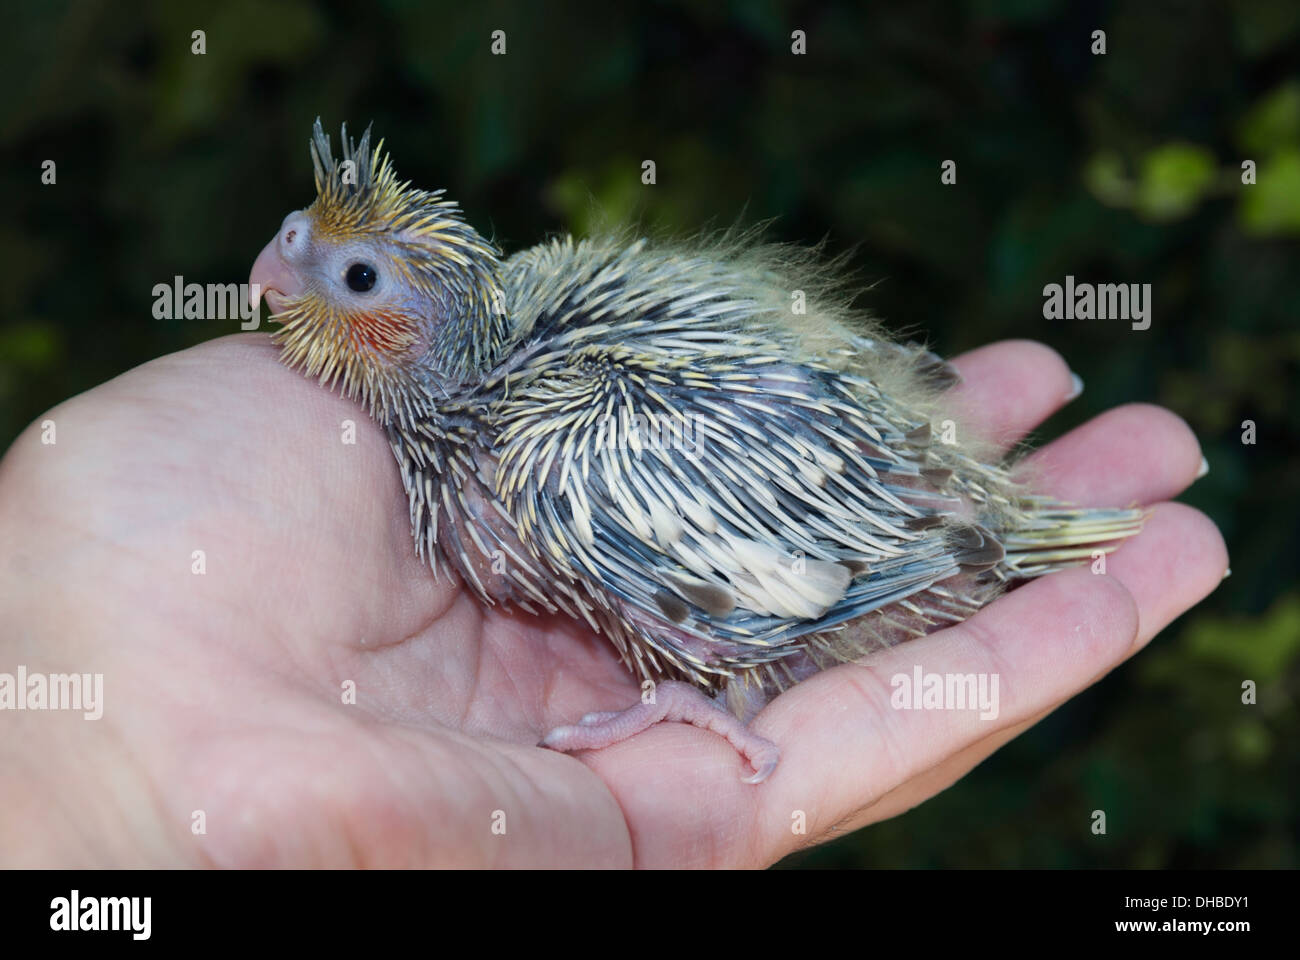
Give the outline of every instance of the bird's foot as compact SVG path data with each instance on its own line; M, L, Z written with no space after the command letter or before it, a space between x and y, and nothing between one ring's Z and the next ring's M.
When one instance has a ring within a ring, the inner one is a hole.
M603 748L630 738L659 722L683 722L709 730L724 737L752 767L754 772L742 780L747 783L760 783L772 773L779 761L779 749L774 743L752 732L738 719L718 703L693 686L682 682L666 681L656 685L645 694L649 698L623 711L590 713L582 717L577 725L559 727L552 730L540 741L542 745L561 752Z

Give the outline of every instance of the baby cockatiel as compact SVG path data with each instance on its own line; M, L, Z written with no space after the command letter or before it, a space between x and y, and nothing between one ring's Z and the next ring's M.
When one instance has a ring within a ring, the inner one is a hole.
M1078 510L1020 491L1001 468L931 425L944 425L943 391L956 377L936 356L914 346L891 343L835 298L825 270L810 253L735 238L664 247L623 239L555 239L507 258L467 223L454 202L399 181L382 148L344 138L339 161L317 121L311 143L317 197L308 209L290 213L251 271L274 312L285 362L360 401L386 430L408 495L416 549L434 569L449 568L486 604L568 614L604 635L652 694L621 713L594 713L548 734L543 744L566 751L606 746L666 719L693 722L727 736L763 780L778 763L776 746L746 729L744 722L769 696L824 666L962 620L1018 579L1041 575L1113 548L1143 522L1138 510Z

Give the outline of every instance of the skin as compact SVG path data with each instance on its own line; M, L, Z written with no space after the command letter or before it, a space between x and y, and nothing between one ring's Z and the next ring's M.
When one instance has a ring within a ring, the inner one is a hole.
M1228 564L1221 536L1206 516L1168 500L1193 481L1202 458L1187 425L1166 410L1136 405L1111 410L1037 452L1028 463L1043 491L1086 505L1153 504L1146 530L1109 559L1104 577L1077 569L1030 582L953 628L813 677L771 702L752 727L781 746L782 764L761 786L741 783L743 761L725 740L698 727L666 722L606 749L569 756L535 746L544 732L593 710L621 710L638 690L605 642L564 618L540 619L485 609L445 578L436 583L413 555L405 498L383 433L360 409L282 366L265 335L228 337L155 360L54 408L58 444L42 445L39 422L20 435L0 465L0 670L103 672L105 709L97 722L72 712L6 711L0 718L0 860L7 866L764 866L797 849L900 813L941 791L1007 741L1142 649L1161 628L1216 588ZM1050 348L1007 341L959 357L958 403L978 414L987 433L1011 444L1065 402L1072 388L1067 366ZM997 672L1002 708L993 721L965 711L892 710L888 678L918 664L928 672ZM192 573L194 550L205 550L206 574ZM790 830L795 810L806 813L806 835ZM340 442L344 420L355 422L356 443ZM355 682L356 705L342 703L346 681ZM195 810L204 811L206 833L191 831Z

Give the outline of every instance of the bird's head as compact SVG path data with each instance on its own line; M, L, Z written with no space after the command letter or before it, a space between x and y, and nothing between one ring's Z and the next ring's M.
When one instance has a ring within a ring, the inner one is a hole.
M346 395L361 400L382 423L409 415L459 386L475 380L493 361L505 337L498 250L465 222L457 204L398 180L381 143L371 150L369 128L356 144L342 130L342 159L332 158L329 140L316 120L310 145L317 195L310 207L290 213L254 263L250 278L255 304L260 291L282 328L275 333L284 361L331 386L340 382Z

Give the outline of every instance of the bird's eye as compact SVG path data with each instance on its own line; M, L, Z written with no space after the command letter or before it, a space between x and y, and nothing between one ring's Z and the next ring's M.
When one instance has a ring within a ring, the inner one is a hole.
M373 266L359 262L353 264L348 268L345 278L350 289L357 292L366 292L372 289L377 281L377 272Z

